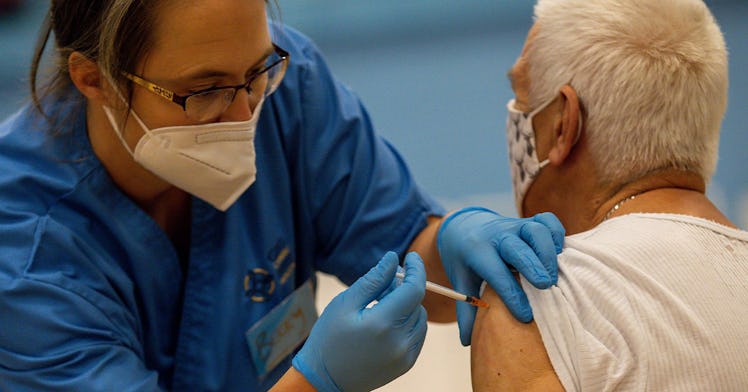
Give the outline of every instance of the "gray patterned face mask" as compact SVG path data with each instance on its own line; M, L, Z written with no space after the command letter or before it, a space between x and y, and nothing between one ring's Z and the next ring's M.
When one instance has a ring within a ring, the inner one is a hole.
M548 101L529 114L516 110L514 98L507 105L508 114L507 123L507 137L509 157L515 202L518 213L522 217L522 204L527 191L540 170L549 163L549 159L539 162L536 150L535 134L532 123L533 117L548 106L553 100Z
M518 214L523 216L523 201L530 186L541 170L549 163L549 159L539 162L536 149L535 132L533 126L533 118L553 102L555 98L546 102L530 113L519 112L515 107L515 99L510 100L507 106L508 113L507 124L507 135L508 149L515 202ZM580 110L576 139L573 144L575 145L581 136L583 118Z

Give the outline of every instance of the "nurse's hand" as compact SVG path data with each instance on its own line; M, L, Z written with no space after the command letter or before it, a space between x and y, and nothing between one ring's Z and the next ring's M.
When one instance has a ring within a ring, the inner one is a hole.
M484 280L497 292L510 311L519 321L528 322L534 318L527 297L509 267L513 267L537 288L544 289L556 284L558 275L556 255L562 251L565 230L559 220L550 212L523 219L504 217L488 209L477 207L468 207L452 214L442 223L437 236L437 247L448 277L454 289L462 293L475 296L479 295L480 286ZM461 342L465 346L469 346L476 312L475 307L463 302L457 302L457 317Z
M412 252L405 257L405 277L401 285L396 285L394 280L398 265L398 256L390 251L372 269L349 288L334 298L326 308L314 326L307 341L293 360L293 366L306 377L309 382L320 391L366 391L375 389L393 380L406 372L414 365L423 345L427 327L426 312L421 303L425 293L426 274L420 257ZM366 306L375 299L379 301L371 309Z

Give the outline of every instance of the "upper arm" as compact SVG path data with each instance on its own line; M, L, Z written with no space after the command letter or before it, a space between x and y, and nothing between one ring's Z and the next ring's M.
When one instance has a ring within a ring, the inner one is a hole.
M333 273L349 285L367 271L388 251L404 252L418 233L426 226L428 216L441 214L441 209L423 194L413 179L404 160L393 146L376 133L366 110L356 94L335 78L327 66L321 54L311 45L298 38L291 58L294 65L289 65L279 99L290 104L281 109L292 116L282 116L284 121L292 121L290 127L285 127L286 141L293 172L294 188L312 226L309 235L314 235L317 254L316 268L324 272ZM298 117L296 121L287 118Z
M489 309L479 308L473 328L471 351L471 367L473 391L513 390L565 391L554 371L544 345L537 325L534 321L524 324L514 318L491 287L487 287L481 298L491 304Z
M83 266L89 258L81 248L74 245L78 240L71 233L47 219L38 219L32 215L11 214L6 212L0 214L0 276L0 390L76 390L85 391L112 390L158 390L158 373L146 367L142 345L136 334L132 315L113 292L108 297L103 291L92 288L91 276ZM108 282L104 277L98 282Z
M0 352L0 390L82 390L90 391L121 390L144 390L149 391L158 389L158 375L155 371L147 369L136 348L129 344L119 335L107 316L87 299L55 284L26 278L10 279L3 277L0 281L2 288L0 292Z

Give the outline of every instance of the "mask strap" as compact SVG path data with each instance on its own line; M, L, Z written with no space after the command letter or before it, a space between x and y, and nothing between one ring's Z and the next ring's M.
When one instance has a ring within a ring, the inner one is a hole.
M579 117L579 122L577 135L575 140L572 145L572 147L576 145L579 140L581 136L582 128L582 122L583 120L582 115L580 110ZM541 162L539 162L538 171L546 166L550 163L550 160L547 158Z
M127 106L129 106L126 100L112 79L109 75L104 75L119 99ZM144 132L146 134L150 137L154 137L153 136L148 127L144 123L131 107L129 110L130 114L134 117ZM118 131L117 134L120 139L128 150L132 152L132 151L124 140L121 132ZM114 117L108 112L107 114L112 122Z
M141 119L133 109L130 109L130 113L135 119L143 130L145 134L146 134L150 137L154 137L151 131L144 123Z
M528 114L528 118L532 118L536 115L541 111L548 107L556 98L556 96L553 96L553 97L545 102L540 106Z
M134 157L134 153L122 136L122 131L115 120L114 116L110 108L105 105L104 104L103 109L115 133L123 145L130 154Z
M578 125L577 134L572 146L575 146L581 137L583 126L583 117L581 107L578 114ZM555 96L546 102L538 108L534 110L528 115L528 119L532 119L538 113L543 110L551 104L556 98ZM541 162L541 167L548 163L544 162L546 161Z

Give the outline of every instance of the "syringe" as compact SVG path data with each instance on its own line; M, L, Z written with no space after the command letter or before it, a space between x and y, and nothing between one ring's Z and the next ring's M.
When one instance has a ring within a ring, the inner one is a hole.
M489 304L482 300L473 296L469 296L432 282L428 281L426 283L426 290L429 291L446 296L453 299L466 302L474 306L488 308ZM404 272L397 272L396 277L402 280L405 276Z

